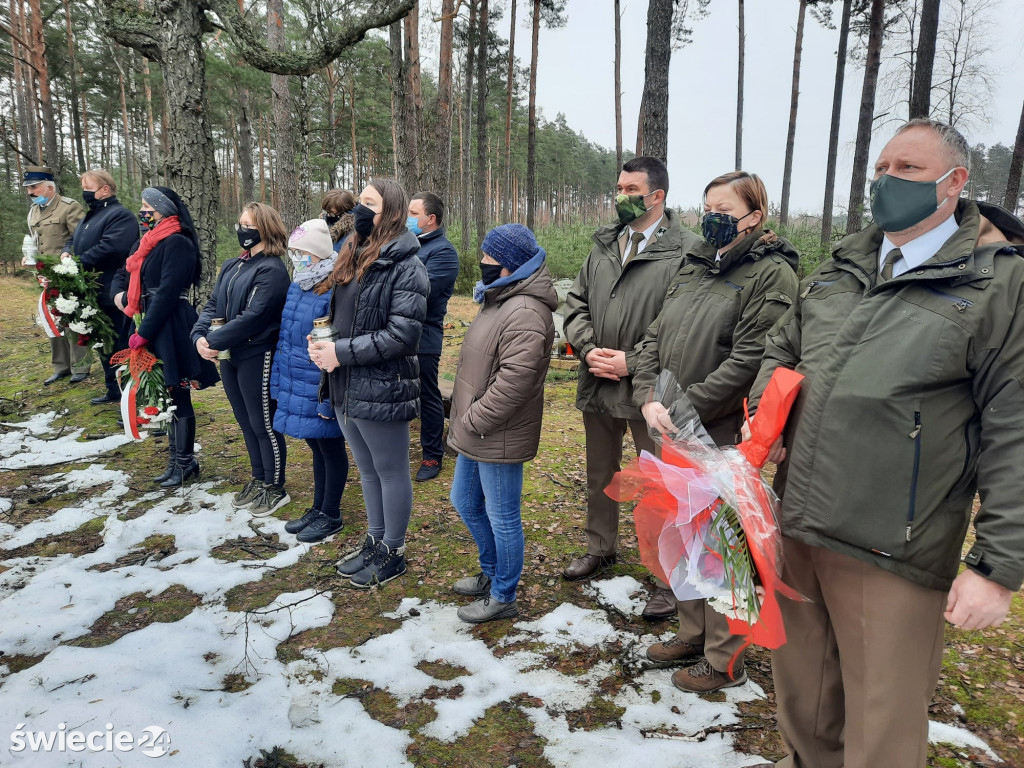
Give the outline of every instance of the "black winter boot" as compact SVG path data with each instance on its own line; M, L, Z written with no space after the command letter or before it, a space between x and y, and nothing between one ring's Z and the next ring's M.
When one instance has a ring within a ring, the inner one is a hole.
M194 444L196 427L195 416L176 418L174 432L177 459L175 469L169 478L159 485L165 488L178 487L199 475L200 467L194 456Z
M175 442L175 425L176 419L172 418L168 423L167 431L168 437L168 447L169 457L167 465L163 473L152 479L154 483L161 483L169 479L174 473L176 466L177 448Z

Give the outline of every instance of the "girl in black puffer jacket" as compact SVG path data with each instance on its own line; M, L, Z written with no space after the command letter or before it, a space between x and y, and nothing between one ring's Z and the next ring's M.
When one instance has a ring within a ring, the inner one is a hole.
M430 285L425 268L417 257L419 242L405 227L408 199L402 187L392 180L378 179L365 188L353 213L354 233L342 245L333 274L321 286L332 289L331 318L338 340L311 343L309 350L314 363L327 372L328 390L344 435L359 468L369 527L363 546L338 564L338 572L355 587L364 588L393 579L405 572L404 541L412 506L412 487L409 469L409 422L419 415L419 370L417 353Z
M246 508L255 516L266 516L289 503L290 498L284 488L286 451L283 435L272 428L276 404L270 395L272 360L279 336L281 315L291 280L282 258L286 252L288 236L278 212L270 206L252 202L243 207L236 226L239 244L244 249L240 255L224 262L210 298L201 313L190 335L199 354L209 360L217 360L220 351L229 355L219 363L223 385L235 417L242 430L253 477L231 502L237 508ZM225 321L220 327L210 328L215 317Z

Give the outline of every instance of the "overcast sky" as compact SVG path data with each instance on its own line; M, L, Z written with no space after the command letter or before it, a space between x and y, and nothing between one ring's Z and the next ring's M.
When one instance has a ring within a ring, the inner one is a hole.
M734 168L735 132L737 25L735 0L712 0L709 15L694 25L693 43L673 53L670 75L669 166L671 182L669 204L688 208L701 204L701 193L708 180ZM562 29L541 29L538 70L538 104L549 121L562 111L569 125L595 143L614 148L614 21L612 0L568 0L567 23ZM778 204L781 193L798 3L794 0L746 0L746 61L743 159L744 169L762 175L774 204ZM808 13L805 29L791 211L821 211L839 30L823 29ZM967 130L968 142L1013 145L1024 97L1024 1L1002 0L993 16L992 52L986 60L995 85L989 124ZM643 87L647 3L642 0L622 0L623 141L626 148L635 147L638 109ZM847 66L835 205L846 207L863 70L851 63ZM530 3L519 0L516 58L529 64ZM894 129L888 126L875 133L872 160ZM503 38L508 36L508 12L497 27ZM838 28L841 2L833 3Z

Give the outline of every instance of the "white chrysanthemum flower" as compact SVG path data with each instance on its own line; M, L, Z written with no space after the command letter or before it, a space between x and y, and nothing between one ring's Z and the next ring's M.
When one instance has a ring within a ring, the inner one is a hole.
M83 320L95 315L98 311L95 307L86 305L79 314Z
M55 299L54 304L57 310L63 314L71 314L79 307L79 300L73 295L69 297L61 296Z
M92 333L92 328L81 321L72 321L68 326L71 331L80 335L87 335Z
M75 275L79 273L78 267L74 260L69 258L65 258L53 266L53 271L58 274L67 275Z

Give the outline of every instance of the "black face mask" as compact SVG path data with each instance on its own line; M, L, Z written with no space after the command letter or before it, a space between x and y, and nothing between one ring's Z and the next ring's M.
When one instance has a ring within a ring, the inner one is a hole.
M251 250L251 248L261 242L261 238L258 230L254 228L246 228L236 224L236 233L240 247L246 250Z
M87 190L83 190L82 195L84 200L87 205L92 206L97 202L94 191Z
M324 220L327 224L329 228L339 221L341 217L338 215L331 215L324 212L323 217Z
M481 262L480 264L480 268L482 276L482 281L484 285L489 285L499 278L503 267L499 264L489 264Z
M359 203L352 211L354 229L359 236L365 239L372 233L374 226L374 219L376 212L364 205Z

